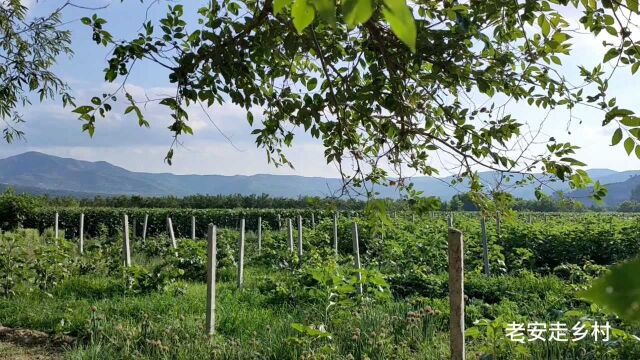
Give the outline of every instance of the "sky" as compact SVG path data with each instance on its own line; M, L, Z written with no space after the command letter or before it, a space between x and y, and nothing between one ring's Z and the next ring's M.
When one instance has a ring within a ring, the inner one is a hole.
M164 163L164 157L172 141L171 134L166 128L170 122L166 112L159 106L150 106L145 113L151 124L151 128L139 128L135 116L122 115L124 106L116 107L107 118L98 120L96 131L93 139L80 129L82 124L69 108L63 108L59 102L48 101L43 103L34 102L32 106L22 110L26 123L19 127L26 133L26 140L0 145L0 158L32 150L54 155L93 161L106 161L133 171L168 172L179 174L195 174L248 175L262 173L310 176L339 177L336 167L324 161L322 143L298 130L294 147L285 152L296 168L277 168L268 163L264 150L257 148L244 112L232 104L226 104L208 109L210 120L200 108L189 108L190 124L194 130L194 136L182 136L183 145L175 150L173 165ZM622 146L613 147L609 146L614 127L601 127L602 116L587 110L578 110L573 114L582 120L581 124L574 120L568 128L567 111L556 111L550 114L521 104L510 104L509 111L517 118L535 125L544 121L543 134L581 146L576 157L587 163L589 168L607 168L617 170L640 169L640 160L626 155ZM89 27L82 25L79 19L97 11L73 8L64 13L65 26L72 32L74 56L60 58L54 71L70 85L79 104L116 86L103 81L103 72L110 49L93 44ZM110 5L98 11L100 16L108 20L107 28L118 38L125 38L137 33L145 17L148 1L143 4L135 0L116 1L94 0L77 0L78 4L94 6ZM129 79L127 89L137 96L169 94L173 91L162 68L147 65L138 68ZM604 39L590 36L577 36L572 57L562 57L562 71L570 77L578 75L577 64L593 66L603 57L600 42ZM638 93L637 77L632 77L627 69L618 71L611 80L610 87L621 105L639 111L636 98ZM56 0L29 1L31 17L45 14L62 1ZM149 19L156 19L164 15L166 7L163 3L149 9ZM446 174L447 158L434 165ZM185 8L191 18L196 18L194 9ZM197 0L195 4L205 4L203 0ZM232 141L232 145L221 132Z

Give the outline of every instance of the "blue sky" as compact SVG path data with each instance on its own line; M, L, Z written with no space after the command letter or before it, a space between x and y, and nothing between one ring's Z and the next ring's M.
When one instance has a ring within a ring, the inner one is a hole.
M171 142L171 136L166 127L169 123L167 114L159 107L149 107L146 114L152 124L150 129L139 128L134 117L124 115L116 108L108 118L98 122L95 136L91 138L80 130L81 124L69 108L64 109L56 102L36 103L23 111L28 122L21 127L26 133L27 141L0 145L0 158L30 150L87 160L103 160L136 171L234 175L265 173L337 177L338 173L334 166L326 164L321 143L302 133L287 153L296 169L277 169L267 163L264 151L256 148L243 112L231 104L211 108L207 110L215 123L233 142L235 147L229 144L199 108L190 109L190 116L195 135L183 137L184 147L177 148L172 167L162 161ZM518 104L511 104L508 110L521 120L526 120L535 126L547 118L542 133L583 146L577 157L593 168L609 168L617 170L639 169L640 161L633 157L627 157L621 146L609 147L610 137L614 128L601 128L601 115L580 108L574 114L583 120L581 124L574 120L568 128L568 112L557 111L550 114ZM75 54L72 58L60 58L55 70L71 86L76 97L80 102L114 87L114 84L104 84L102 72L109 54L109 49L97 46L91 39L90 29L80 23L79 19L96 11L69 8L64 14L67 29L71 29ZM137 32L145 16L148 2L141 4L138 0L112 1L97 0L87 1L78 0L78 4L94 6L110 4L105 10L99 10L99 14L110 22L106 25L116 38L124 38ZM129 80L128 90L137 96L172 93L165 71L158 67L146 65L137 68ZM574 55L570 58L563 58L562 71L576 78L578 64L594 65L602 58L601 41L590 36L580 36L575 40ZM621 105L639 111L636 98L638 91L637 79L625 69L618 71L611 81L611 87ZM32 1L30 3L32 16L45 13L62 2L57 0ZM150 8L149 18L156 19L165 14L165 2ZM446 170L447 159L443 158L433 165ZM185 12L195 19L195 8L187 8ZM206 1L194 1L185 3L201 5Z

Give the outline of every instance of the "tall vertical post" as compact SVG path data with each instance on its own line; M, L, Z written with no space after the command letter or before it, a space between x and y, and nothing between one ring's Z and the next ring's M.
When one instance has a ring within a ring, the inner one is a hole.
M357 224L354 220L353 225L353 229L352 233L353 239L354 264L357 270L358 291L361 296L363 294L362 275L360 271L361 267L359 247L358 230Z
M481 230L482 240L483 256L484 272L486 276L490 276L490 270L488 254L488 243L486 231L486 227L485 220L484 216L482 216L480 222L481 220Z
M131 264L130 245L129 234L129 230L128 215L124 214L124 226L123 233L124 237L123 246L123 252L124 266L128 268Z
M57 211L55 214L54 237L57 240L59 237L59 214Z
M168 232L170 237L171 243L171 245L174 250L177 249L177 245L173 228L172 223L172 221L170 217L167 217L167 224Z
M289 247L289 251L292 252L294 251L293 229L292 221L293 220L289 218L288 221L288 233Z
M301 259L303 255L303 222L302 217L300 214L298 217L298 255Z
M196 238L196 220L195 216L192 216L191 219L191 236L192 240L195 240Z
M144 223L142 237L143 243L146 239L147 230L148 220L148 214L145 214L144 221Z
M243 270L244 264L244 254L245 232L245 220L246 219L242 218L240 224L240 236L239 240L238 263L238 275L237 284L239 289L241 289L243 285L243 280L244 274Z
M277 216L278 226L278 230L281 230L281 216L279 213Z
M215 308L216 286L216 272L217 262L216 255L217 251L216 236L216 228L213 224L209 224L207 237L208 241L207 262L207 292L206 315L206 327L207 335L212 336L215 332Z
M465 343L464 332L465 328L464 321L464 282L463 249L463 235L459 230L450 228L448 233L449 281L450 322L450 348L452 360L465 360Z
M84 213L81 213L80 217L79 234L79 253L82 255L84 251Z
M333 230L333 245L336 256L338 253L338 212L334 213Z
M496 229L497 237L500 238L501 236L501 219L499 211L496 215Z
M315 217L314 213L311 213L311 218L312 228L315 229Z
M258 252L261 253L262 245L262 219L260 215L258 218Z

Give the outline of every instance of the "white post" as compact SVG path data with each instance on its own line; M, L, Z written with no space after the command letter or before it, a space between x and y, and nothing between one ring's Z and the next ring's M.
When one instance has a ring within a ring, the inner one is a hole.
M83 237L84 229L84 213L81 213L80 217L79 236L79 251L81 255L83 254L84 250L84 235Z
M363 293L363 286L361 282L362 280L362 275L360 271L361 267L359 247L358 230L357 224L355 221L353 224L353 242L354 260L354 264L357 270L358 287L358 291L361 296Z
M208 335L211 336L215 333L215 304L216 282L216 272L217 262L216 255L217 251L216 238L216 228L213 224L209 224L208 229L208 233L207 240L208 238L207 265L207 293L206 316L206 330Z
M303 255L303 227L302 229L303 222L302 217L300 214L298 217L298 255L301 259Z
M464 294L463 237L462 233L458 230L450 228L448 235L449 279L450 324L450 348L452 360L465 360L464 311Z
M279 213L277 216L278 226L278 230L281 230L281 216Z
M59 214L57 211L55 214L54 237L57 240L59 237Z
M172 221L170 217L167 217L167 226L171 242L172 247L174 250L177 249L177 245L176 241L172 224Z
M337 256L338 252L338 223L337 225L338 220L338 216L337 212L335 213L334 214L333 233L334 241L334 245L333 243L335 253Z
M262 219L260 216L258 219L258 252L261 253L262 245Z
M192 240L195 240L196 238L196 221L195 216L192 216L191 219L191 228L192 232L191 236Z
M312 228L315 229L315 217L314 213L311 213L311 216Z
M488 242L486 233L485 216L481 217L481 230L482 240L483 254L484 272L486 276L490 276L490 269L488 255Z
M129 236L129 232L128 215L124 214L124 237L123 250L124 266L128 268L131 264L130 247Z
M294 247L293 232L292 219L289 218L288 221L288 230L289 248L290 252L292 252L294 251Z
M243 277L244 255L245 231L245 219L243 218L241 219L240 228L239 248L238 257L238 275L237 284L239 289L241 289L243 285Z
M148 214L145 214L144 221L144 223L142 237L143 243L146 239L147 230L148 220Z

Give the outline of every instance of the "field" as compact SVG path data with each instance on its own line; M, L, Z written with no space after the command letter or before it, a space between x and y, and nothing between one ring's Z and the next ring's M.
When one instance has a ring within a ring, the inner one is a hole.
M191 240L187 215L176 221L177 250L173 249L163 223L165 214L156 214L145 241L141 239L142 210L134 214L136 230L131 229L131 267L122 266L123 232L117 220L125 210L117 210L108 220L105 209L87 215L83 255L78 250L77 216L81 210L61 214L60 238L55 239L50 208L36 215L42 221L24 220L27 228L3 233L0 239L0 326L43 331L51 336L45 347L51 356L72 359L440 359L449 358L449 311L446 213L432 213L420 216L401 212L381 227L357 217L340 216L338 223L338 256L333 249L333 217L326 213L316 212L313 226L307 211L304 215L303 255L298 257L297 230L293 221L294 252L290 251L286 220L295 213L283 211L279 229L276 212L242 213L247 222L244 256L244 284L238 289L239 215L226 211L226 222L217 229L216 335L208 337L205 330L207 241L205 219L198 217L196 240ZM498 229L495 218L485 219L490 276L485 275L480 219L477 213L455 213L453 225L464 233L465 311L467 359L640 359L640 341L633 336L637 329L581 299L575 294L616 262L635 256L640 250L640 219L611 214L512 214L503 216ZM568 324L567 341L512 341L506 333L511 323ZM362 281L358 281L353 255L353 222L358 223ZM257 215L264 216L260 251L257 239ZM571 328L576 324L584 325L587 336L579 340ZM611 329L599 333L596 324L609 323ZM100 225L96 213L106 219Z

